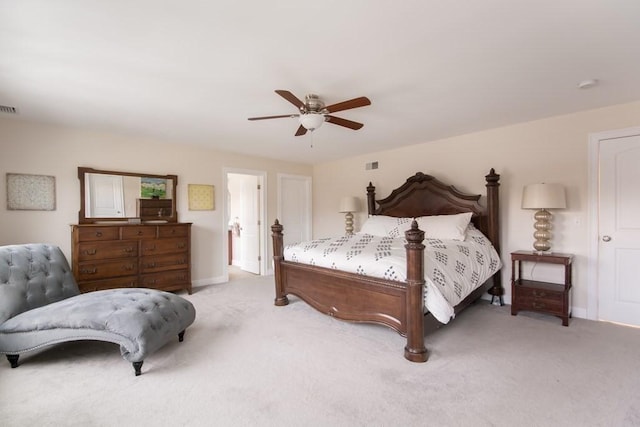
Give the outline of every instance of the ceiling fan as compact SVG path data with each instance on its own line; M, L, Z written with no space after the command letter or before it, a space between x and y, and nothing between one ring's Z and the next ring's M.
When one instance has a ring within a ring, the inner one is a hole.
M356 130L362 128L364 124L333 116L331 113L370 105L371 101L365 97L361 97L326 106L319 96L314 94L305 95L305 101L303 102L290 92L285 90L275 90L275 92L297 107L300 112L299 114L291 114L248 118L248 120L260 120L290 117L289 118L299 118L300 125L294 136L300 136L305 134L309 131L313 132L326 122Z

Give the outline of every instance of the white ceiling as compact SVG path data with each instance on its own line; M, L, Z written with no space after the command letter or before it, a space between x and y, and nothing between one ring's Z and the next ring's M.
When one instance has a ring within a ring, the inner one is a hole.
M223 150L308 163L315 163L448 137L499 126L640 99L640 0L325 0L321 1L201 0L0 0L0 104L18 107L19 118L206 146ZM373 105L334 114L366 125L358 132L326 123L312 136L294 137L298 122L290 118L248 122L247 117L296 113L295 107L273 92L285 88L303 99L306 93L317 93L329 104L367 95ZM576 84L591 77L600 81L596 87L581 91Z

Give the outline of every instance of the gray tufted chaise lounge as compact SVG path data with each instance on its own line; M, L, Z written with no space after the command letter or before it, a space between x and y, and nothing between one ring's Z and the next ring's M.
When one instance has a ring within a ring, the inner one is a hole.
M136 375L140 375L143 360L176 336L182 341L185 329L195 321L195 309L190 302L171 293L143 288L125 288L80 294L79 290L67 261L59 247L43 244L26 244L24 245L0 246L0 354L6 354L12 367L17 367L19 354L57 343L80 340L94 340L110 342L120 345L122 357L133 364Z

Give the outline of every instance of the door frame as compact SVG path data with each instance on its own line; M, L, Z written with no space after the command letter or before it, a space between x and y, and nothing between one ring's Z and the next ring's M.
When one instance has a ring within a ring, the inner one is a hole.
M599 264L599 217L598 213L599 201L599 157L600 145L602 141L640 135L640 127L631 127L629 128L607 131L589 134L588 161L588 193L587 197L588 215L588 252L587 275L587 319L598 320L599 314L598 300L599 296L598 270Z
M267 189L267 171L246 169L227 167L223 167L223 187L224 195L222 198L223 202L222 231L224 229L222 242L224 259L227 260L229 256L228 237L229 209L227 197L228 185L228 174L239 174L257 176L260 187L259 192L260 204L258 216L260 223L260 228L259 232L260 240L259 246L260 262L260 276L271 274L267 269L267 226L266 222L267 202L266 194L268 194ZM228 263L224 261L223 266L223 276L227 282L229 277Z

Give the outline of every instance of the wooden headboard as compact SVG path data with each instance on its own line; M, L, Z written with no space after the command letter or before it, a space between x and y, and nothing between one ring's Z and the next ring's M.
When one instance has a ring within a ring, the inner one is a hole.
M367 188L368 210L369 215L384 215L398 217L417 217L431 215L442 215L473 212L472 221L490 240L499 253L499 176L492 167L489 174L485 176L487 192L486 208L479 204L481 196L462 193L452 185L447 185L430 175L419 172L408 178L404 184L392 191L388 197L379 200L375 200L375 187L370 183Z

